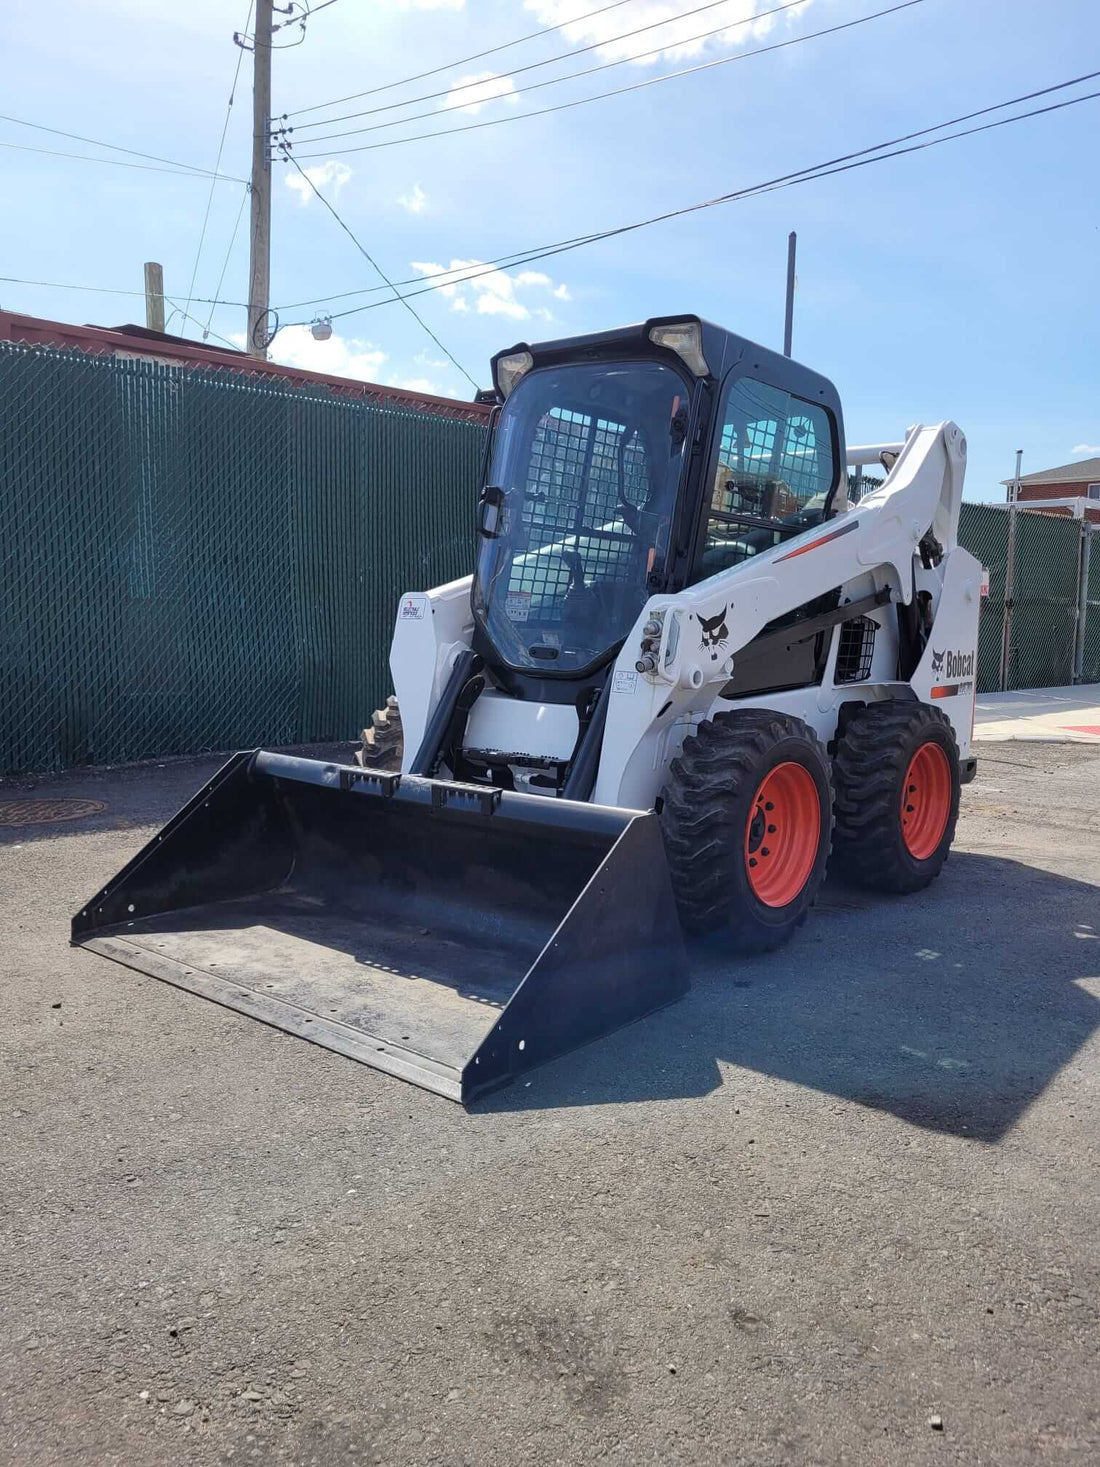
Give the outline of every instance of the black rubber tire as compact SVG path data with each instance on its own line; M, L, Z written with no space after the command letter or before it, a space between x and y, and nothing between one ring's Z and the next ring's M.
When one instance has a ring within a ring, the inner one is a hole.
M661 801L660 816L671 877L684 931L719 954L749 954L769 951L787 942L808 914L824 877L831 847L833 797L829 759L814 732L798 718L770 710L751 709L720 713L700 724L671 765ZM756 896L750 884L744 844L757 790L770 770L786 761L801 764L811 775L818 796L821 820L818 848L810 873L796 897L785 907L769 907Z
M355 759L361 766L381 770L399 770L403 755L403 730L397 698L390 694L385 708L373 712L370 726L362 730L360 747L355 751Z
M911 893L928 886L941 872L954 838L960 799L960 773L957 743L949 720L938 708L914 701L900 700L870 704L853 715L838 742L833 774L836 793L836 827L834 861L845 878L870 889L899 894ZM919 861L909 852L903 836L901 814L902 787L911 760L924 742L935 742L947 756L951 777L951 808L942 838L931 856Z

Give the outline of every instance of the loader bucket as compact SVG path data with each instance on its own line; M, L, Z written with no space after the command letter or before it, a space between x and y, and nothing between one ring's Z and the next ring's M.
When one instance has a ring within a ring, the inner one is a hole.
M656 815L394 774L257 751L236 754L133 860L73 918L72 942L462 1103L681 996L688 986L686 960Z

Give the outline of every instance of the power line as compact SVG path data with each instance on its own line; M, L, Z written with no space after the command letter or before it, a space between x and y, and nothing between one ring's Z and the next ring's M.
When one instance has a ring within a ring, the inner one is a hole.
M903 147L894 147L894 142L903 142L905 138L882 143L745 188L629 224L581 236L511 258L511 265L527 264L689 214L863 167L1052 112L1100 97L1099 90L1026 112ZM498 264L488 264L485 268L456 279L432 282L433 277L420 289L397 297L404 302L421 294L474 280L497 269ZM386 305L391 301L377 301L335 313L329 318L334 320ZM905 135L913 139L952 126L955 122L946 122ZM1027 100L1023 97L992 105L968 116L973 117ZM1094 72L1072 81L1027 96L1041 95L1098 76L1100 72ZM437 273L454 275L454 271Z
M557 23L487 49L417 74L354 94L285 113L283 117L298 116L304 113L322 109L409 84L497 53L511 47L581 22L622 6L632 0L613 0L613 2L564 22Z
M334 218L356 247L393 293L395 299L401 301L409 312L429 337L473 387L475 391L479 390L479 384L454 356L416 311L392 284L382 269L361 243L334 207L321 193L305 171L290 154L286 154L290 162L294 164L313 192Z
M227 132L244 55L243 48L237 48L237 59L219 142L214 169L216 175L220 167ZM210 215L216 179L212 179L204 214L187 297L187 306L192 303L194 287ZM253 0L249 0L249 4L244 28L246 32L251 19L253 7Z
M210 170L193 165L108 143L95 139L39 124L0 113L0 120L27 127L69 139L123 153L155 163L169 164L174 168L182 169L207 176L211 176ZM20 148L22 145L8 143L3 146ZM56 156L77 157L83 155L59 154ZM27 148L28 151L43 152L48 150ZM88 161L114 162L107 159L100 160L88 159ZM245 180L233 179L235 183ZM214 177L222 176L217 174L215 169Z
M0 147L42 155L103 164L145 171L151 171L176 177L202 179L211 176L207 170L159 167L151 165L129 163L120 159L95 157L90 155L81 155L0 141ZM246 181L227 175L216 175L217 180L241 184Z
M242 194L240 206L215 289L214 298L210 303L210 309L203 331L204 341L210 332L213 314L216 307L228 265L241 223L245 206L249 200L251 189L247 184Z
M534 85L513 90L509 96L570 80L614 67L633 63L662 54L665 50L683 46L748 25L781 12L807 4L811 0L789 0L776 7L674 42L666 41L654 49L609 61L598 66L575 71ZM642 33L730 3L732 0L709 0L706 4L646 25L620 35L517 68L493 80L504 80L620 42ZM303 123L280 130L292 133L304 127L322 127L451 95L457 91L471 91L486 82L472 82L463 87L450 86L433 93L314 122ZM398 120L409 122L470 106L467 102Z
M13 283L27 286L66 290L88 293L105 294L144 298L146 292L127 288L110 288L17 277L8 277L0 276L0 283ZM191 303L239 307L243 308L246 303L219 299L212 301L208 298L197 298Z
M511 116L498 117L478 123L338 150L342 155L373 150L444 136L448 136L538 117L637 91L671 80L693 75L735 62L782 49L846 30L923 3L925 0L903 0L898 4L849 21L756 49L744 51L678 71L667 73L603 93ZM301 154L304 159L329 156L328 152ZM311 144L331 140L327 136L308 139ZM356 130L371 131L376 128Z
M284 311L415 284L423 287L413 295L467 282L495 270L533 262L684 215L751 196L880 161L1040 115L1100 97L1100 91L1088 93L1051 106L1039 108L991 123L928 141L917 148L896 146L999 110L1041 97L1100 77L1099 69L935 124L715 198L625 225L577 236L549 244L513 251L480 264L479 270L457 267L387 283L289 303L279 308ZM145 292L16 277L0 276L0 283L143 298ZM197 298L192 303L244 308L244 302L215 298ZM382 301L334 314L333 320L391 301ZM304 321L287 325L307 325ZM883 152L887 147L898 151Z
M826 167L906 142L1008 107L1020 104L1089 81L1100 75L1100 71L1095 71L948 119L941 123L896 137L874 146L840 156L814 167ZM483 265L504 266L522 262L536 250L556 249L563 244L574 244L601 237L601 233L591 233L548 245L513 251L489 261L478 262ZM393 282L398 286L418 284L438 278L441 284L460 284L466 267L453 267L427 276L421 275ZM367 287L357 291L341 292L322 297L288 303L280 308L286 310L326 303L356 294L377 293L383 287ZM783 175L784 179L797 175Z

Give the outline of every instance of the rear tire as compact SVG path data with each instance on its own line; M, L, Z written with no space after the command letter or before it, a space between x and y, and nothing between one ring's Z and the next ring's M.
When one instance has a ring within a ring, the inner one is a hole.
M363 767L382 770L399 770L403 755L403 732L398 700L391 694L384 709L373 712L370 726L362 730L360 747L355 751L355 760Z
M723 955L767 952L785 943L804 920L823 880L830 849L833 818L829 760L813 731L799 719L770 710L750 709L720 713L699 725L671 766L662 798L661 821L673 887L685 931Z
M960 799L960 772L957 746L951 723L941 711L927 704L901 700L868 705L852 716L837 744L834 777L836 789L836 846L834 858L845 876L866 888L900 894L912 893L927 886L940 874L954 837Z

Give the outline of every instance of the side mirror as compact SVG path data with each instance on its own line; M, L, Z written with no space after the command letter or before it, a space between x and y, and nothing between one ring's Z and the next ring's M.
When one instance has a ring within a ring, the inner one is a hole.
M503 513L505 502L505 492L498 486L484 486L479 499L477 522L477 532L483 539L495 539L500 537L503 529Z

